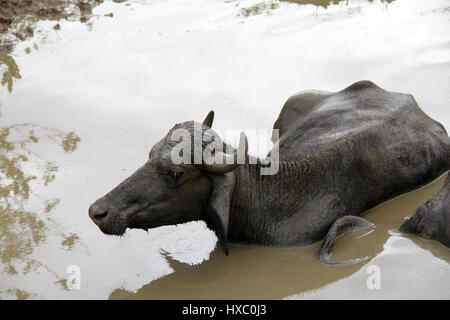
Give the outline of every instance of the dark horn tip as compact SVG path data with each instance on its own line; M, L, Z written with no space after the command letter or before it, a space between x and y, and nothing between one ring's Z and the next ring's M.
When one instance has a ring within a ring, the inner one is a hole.
M208 114L203 122L203 124L211 128L213 123L214 117L214 112L212 109Z

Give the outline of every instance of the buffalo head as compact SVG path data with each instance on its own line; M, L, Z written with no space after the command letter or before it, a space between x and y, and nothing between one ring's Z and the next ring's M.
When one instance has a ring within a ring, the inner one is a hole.
M174 126L164 138L154 145L150 152L148 161L134 173L107 194L93 203L89 209L89 216L93 221L105 234L120 235L124 233L127 228L136 228L147 229L167 225L171 225L198 220L205 220L209 227L215 231L227 254L226 236L229 212L229 205L234 182L234 176L232 172L238 165L236 160L238 154L246 154L248 147L245 135L241 134L238 151L223 143L215 132L211 130L214 114L212 110L202 123L191 121L181 123ZM174 161L174 154L182 157L185 161ZM200 150L200 157L195 157L196 150ZM208 148L213 151L209 153L205 152ZM187 134L180 136L179 132Z

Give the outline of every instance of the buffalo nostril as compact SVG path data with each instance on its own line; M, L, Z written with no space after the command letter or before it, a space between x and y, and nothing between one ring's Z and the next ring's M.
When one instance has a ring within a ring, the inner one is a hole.
M107 211L105 210L104 212L100 213L98 213L94 214L94 218L98 220L100 220L105 217L107 216Z
M103 219L108 215L108 210L96 203L95 203L91 205L89 209L89 215L91 219L95 222L98 222Z

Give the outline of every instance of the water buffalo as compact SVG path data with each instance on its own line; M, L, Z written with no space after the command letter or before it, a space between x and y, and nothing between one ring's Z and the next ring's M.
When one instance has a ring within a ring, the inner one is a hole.
M450 248L450 175L448 175L443 187L435 196L417 209L412 216L409 217L400 228L400 231L417 234L424 238L438 241Z
M276 141L279 151L278 165L279 171L273 175L260 175L266 165L262 160L254 164L221 164L204 161L199 164L173 164L171 153L177 142L172 139L174 131L181 128L189 131L192 141L198 133L193 128L200 126L200 134L212 131L213 113L209 114L202 124L192 121L177 124L151 149L148 161L132 175L103 197L94 202L89 209L89 215L104 233L121 235L128 228L150 228L202 219L216 233L224 251L228 255L228 242L268 246L297 246L310 244L323 239L332 225L336 223L335 231L361 224L352 218L340 219L345 216L357 216L366 210L394 197L428 183L450 168L450 140L443 126L426 115L419 107L411 95L386 91L368 81L360 81L338 92L309 91L295 95L288 100L274 126L280 133L280 138ZM240 148L222 156L233 156L246 145L241 138ZM327 247L331 247L335 237L329 235Z

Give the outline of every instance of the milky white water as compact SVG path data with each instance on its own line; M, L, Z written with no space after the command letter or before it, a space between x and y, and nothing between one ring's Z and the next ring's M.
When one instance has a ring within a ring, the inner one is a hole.
M336 257L351 258L368 255L372 258L365 264L337 268L322 265L313 257L321 243L303 248L277 249L232 246L229 258L216 247L216 236L200 221L148 231L130 230L122 237L109 237L101 233L87 216L89 204L110 190L145 162L149 150L175 123L193 119L201 121L212 108L216 111L214 127L237 129L270 129L286 99L296 92L308 89L338 91L358 80L367 79L390 91L411 93L426 113L450 129L450 20L450 4L446 0L346 1L309 1L328 5L239 1L193 0L136 1L117 3L107 1L94 9L94 17L87 23L60 20L61 30L53 30L54 21L38 21L35 37L19 44L0 69L17 76L0 88L0 150L5 157L0 159L0 203L2 211L0 218L0 298L67 298L71 299L154 298L450 298L450 251L439 244L395 233L405 217L439 190L444 179L372 210L365 216L377 224L376 231L361 240L351 234L336 246ZM81 273L81 290L69 290L66 283L67 267L77 265ZM381 272L381 289L367 289L367 267L377 265ZM255 152L255 142L250 140L250 152ZM15 63L19 74L11 72Z

